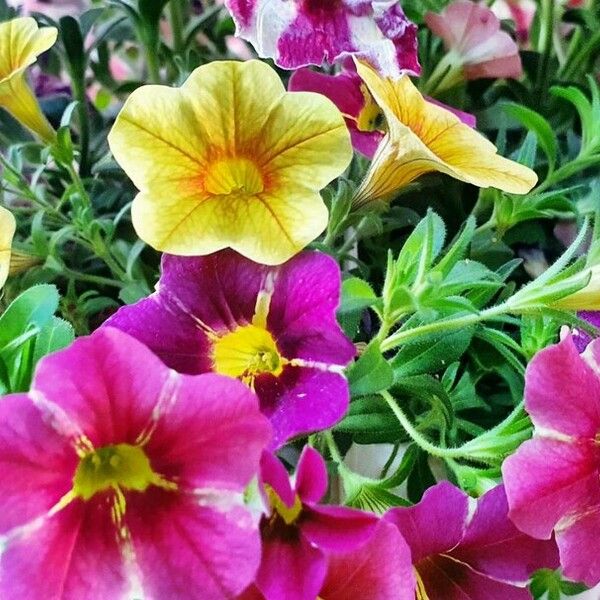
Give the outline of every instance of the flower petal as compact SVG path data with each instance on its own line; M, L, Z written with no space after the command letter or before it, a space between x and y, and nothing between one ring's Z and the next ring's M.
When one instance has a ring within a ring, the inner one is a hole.
M598 471L599 459L598 449L593 444L573 443L538 437L520 445L516 453L506 459L502 468L504 483L510 509L509 516L519 529L537 538L549 539L555 525L562 519L585 511L600 502L600 476Z
M0 403L0 477L2 481L2 492L0 496L0 533L5 534L13 528L25 524L46 513L60 501L71 489L73 477L78 461L74 448L70 444L68 438L62 436L45 421L41 413L26 395L11 395L3 397Z
M289 507L293 507L295 503L296 497L295 492L291 486L288 473L281 461L274 455L269 452L264 452L261 458L260 465L260 480L262 488L266 485L270 486L283 502ZM266 503L268 506L268 499Z
M299 459L296 471L295 484L296 492L302 501L308 503L318 503L324 496L328 487L328 476L325 462L322 457L316 450L309 446L305 446Z
M14 217L10 211L0 206L0 290L5 283L9 273L12 241L16 230L16 222Z
M191 598L201 598L205 600L228 600L240 593L251 583L260 560L260 543L257 529L247 512L239 507L224 511L218 506L212 506L209 502L201 504L181 494L151 488L143 494L129 494L125 521L130 531L143 589L147 597L159 599L184 600Z

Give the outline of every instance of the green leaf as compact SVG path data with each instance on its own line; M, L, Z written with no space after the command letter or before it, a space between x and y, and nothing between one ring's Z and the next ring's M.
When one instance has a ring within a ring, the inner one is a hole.
M528 132L522 145L517 154L516 161L532 169L536 162L537 148L537 139L535 133L531 132Z
M376 393L389 388L393 380L393 373L391 367L383 356L377 343L372 342L358 360L349 367L347 371L347 375L350 387L350 392L353 397L362 396Z
M33 359L35 364L43 357L66 347L74 341L74 331L72 325L66 321L58 317L54 317L46 326L42 328L36 339Z
M71 16L65 16L60 18L60 35L65 51L71 76L76 82L83 81L87 64L87 59L84 48L84 43L82 33L79 24L76 19Z
M352 277L342 282L341 304L338 313L344 315L352 312L361 311L368 307L372 306L376 301L377 297L369 283L357 277Z

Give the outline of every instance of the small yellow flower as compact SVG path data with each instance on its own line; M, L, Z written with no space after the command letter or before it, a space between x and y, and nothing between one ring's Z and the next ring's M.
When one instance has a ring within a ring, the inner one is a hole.
M43 114L35 97L28 85L25 78L25 69L36 62L37 56L49 49L55 43L57 36L57 28L49 27L39 28L35 20L30 17L23 17L0 23L0 107L4 108L24 125L37 134L45 141L52 141L55 135L54 131Z
M287 93L274 69L258 61L239 62L225 61L208 64L195 70L181 88L175 89L163 86L143 86L131 94L109 135L109 143L114 156L140 191L133 203L132 220L138 235L156 249L178 255L204 255L229 247L257 262L273 265L285 262L320 234L326 226L329 214L318 192L347 168L352 156L349 135L341 113L329 100L318 94L304 92Z
M0 290L4 285L9 274L9 270L11 259L11 246L16 227L15 219L11 212L0 206Z
M600 311L600 264L591 266L584 273L590 277L588 284L582 289L554 303L553 307L566 310L581 311ZM581 274L575 274L572 279L581 277Z
M369 66L357 61L358 72L384 113L387 123L387 133L379 146L365 179L355 194L353 205L356 209L374 200L383 200L425 173L438 171L479 187L493 187L515 194L528 193L538 180L534 172L526 167L497 155L496 147L480 134L460 121L457 116L445 109L426 101L406 75L395 81L381 76Z

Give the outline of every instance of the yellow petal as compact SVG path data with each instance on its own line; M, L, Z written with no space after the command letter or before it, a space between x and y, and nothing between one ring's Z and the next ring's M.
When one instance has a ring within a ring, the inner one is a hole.
M16 228L16 224L15 219L11 212L0 206L0 288L2 288L8 276L10 263L12 242Z
M109 135L109 143L114 156L140 191L133 204L132 219L139 236L156 249L180 255L203 255L229 247L263 264L279 264L287 260L322 232L326 226L327 212L318 191L344 171L353 156L350 141L342 115L330 101L317 94L292 94L286 92L278 76L270 67L260 61L236 62L222 61L197 68L180 89L145 85L130 95Z
M495 187L510 193L523 194L531 190L538 178L533 171L522 165L499 156L494 145L478 132L461 122L459 118L449 111L425 100L407 76L395 81L383 78L367 64L356 62L359 74L382 109L387 120L388 132L382 141L363 183L357 192L354 203L357 207L372 200L381 199L398 190L425 173L438 171L479 187Z

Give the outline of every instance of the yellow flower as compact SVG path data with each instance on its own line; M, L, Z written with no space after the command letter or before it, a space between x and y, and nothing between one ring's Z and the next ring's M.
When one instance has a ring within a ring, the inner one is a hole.
M554 303L553 307L566 310L583 311L600 311L600 264L589 267L584 273L590 277L589 281L585 287L570 295ZM581 278L581 274L575 274L572 279Z
M497 155L496 147L479 133L463 123L450 111L426 101L412 83L408 76L395 80L384 78L368 65L357 61L358 72L384 113L387 123L387 133L380 144L365 179L355 194L353 205L356 209L372 201L384 199L425 173L438 171L479 187L493 187L515 194L526 194L538 180L534 172L526 167Z
M2 288L8 276L11 258L11 246L16 227L15 219L11 212L0 206L0 289Z
M0 23L0 107L4 108L23 124L41 137L44 141L52 141L55 135L54 131L43 114L35 97L25 79L25 69L36 61L38 55L49 49L55 43L57 36L57 28L49 27L39 28L35 20L30 17L23 17Z
M260 61L237 62L213 62L195 70L181 88L175 89L163 86L144 86L131 94L109 135L109 143L114 156L140 191L133 203L132 220L138 235L156 249L178 255L204 255L229 247L257 262L273 265L285 262L320 234L326 227L328 215L319 191L345 170L353 156L349 136L341 112L322 95L307 92L287 93L275 71Z

